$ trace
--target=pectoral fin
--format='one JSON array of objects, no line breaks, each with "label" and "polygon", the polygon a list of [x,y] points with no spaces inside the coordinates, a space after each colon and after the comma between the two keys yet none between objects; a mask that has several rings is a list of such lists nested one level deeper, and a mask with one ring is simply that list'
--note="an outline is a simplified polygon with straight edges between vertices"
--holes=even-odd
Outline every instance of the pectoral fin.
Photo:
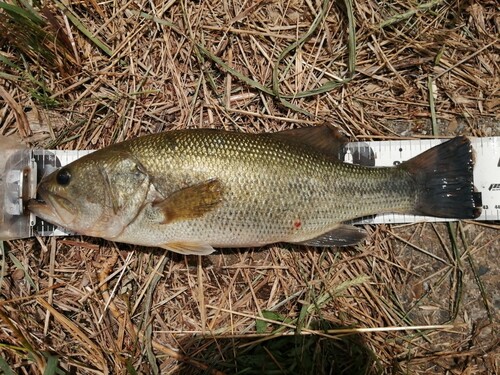
[{"label": "pectoral fin", "polygon": [[341,224],[334,229],[315,238],[310,239],[300,243],[304,245],[319,247],[338,246],[350,246],[355,244],[359,242],[365,238],[367,234],[365,230],[351,225]]},{"label": "pectoral fin", "polygon": [[222,201],[223,195],[223,187],[218,179],[213,179],[202,183],[186,187],[173,193],[165,199],[153,203],[153,207],[162,211],[164,218],[162,224],[167,224],[174,221],[190,219],[200,217],[214,209]]},{"label": "pectoral fin", "polygon": [[180,242],[171,242],[158,246],[170,251],[185,255],[208,255],[214,252],[216,250],[208,244],[202,242],[190,241],[182,241]]}]

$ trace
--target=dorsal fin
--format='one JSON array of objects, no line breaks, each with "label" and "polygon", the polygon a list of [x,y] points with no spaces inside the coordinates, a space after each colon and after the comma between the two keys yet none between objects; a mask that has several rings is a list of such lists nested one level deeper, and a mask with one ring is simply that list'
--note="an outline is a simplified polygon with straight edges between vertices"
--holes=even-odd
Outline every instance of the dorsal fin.
[{"label": "dorsal fin", "polygon": [[325,154],[338,158],[339,153],[348,140],[347,137],[340,133],[340,131],[328,124],[317,126],[313,126],[286,130],[274,133],[265,133],[266,135],[288,142],[293,142],[307,145]]}]

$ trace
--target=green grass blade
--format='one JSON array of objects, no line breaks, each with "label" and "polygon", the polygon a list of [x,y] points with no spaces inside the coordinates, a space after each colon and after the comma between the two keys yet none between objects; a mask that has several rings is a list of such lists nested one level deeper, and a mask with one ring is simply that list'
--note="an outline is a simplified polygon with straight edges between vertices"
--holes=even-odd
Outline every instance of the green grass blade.
[{"label": "green grass blade", "polygon": [[33,279],[32,279],[22,263],[11,253],[9,253],[9,256],[15,267],[22,270],[24,272],[24,276],[26,280],[34,290],[38,291],[37,285],[34,283]]},{"label": "green grass blade", "polygon": [[279,63],[292,51],[304,44],[316,31],[326,15],[329,7],[329,0],[324,0],[321,10],[306,34],[297,41],[291,44],[282,51],[273,67],[272,82],[272,86],[275,96],[281,100],[286,99],[293,99],[310,97],[325,93],[342,86],[350,82],[355,72],[356,58],[356,48],[355,23],[352,0],[345,0],[347,12],[349,33],[348,34],[348,49],[349,55],[348,59],[349,77],[346,79],[338,81],[330,81],[315,89],[304,91],[291,95],[282,95],[279,91]]},{"label": "green grass blade", "polygon": [[435,95],[434,90],[435,82],[433,77],[429,75],[428,80],[428,84],[429,104],[431,115],[432,131],[434,135],[438,135],[439,131],[437,123],[437,118],[435,104]]},{"label": "green grass blade", "polygon": [[320,296],[318,298],[315,303],[308,306],[308,313],[312,313],[316,309],[320,308],[334,298],[342,294],[346,290],[350,287],[360,285],[368,281],[370,277],[366,275],[361,275],[351,280],[347,280],[338,285],[334,288],[327,291]]},{"label": "green grass blade", "polygon": [[443,0],[434,0],[427,3],[422,4],[418,6],[415,8],[403,13],[394,16],[387,20],[383,22],[379,25],[380,28],[384,28],[386,27],[407,19],[412,17],[415,14],[420,11],[425,11],[443,2]]},{"label": "green grass blade", "polygon": [[0,55],[0,62],[4,64],[13,69],[21,71],[19,70],[21,70],[17,65],[12,62],[6,57],[2,55]]},{"label": "green grass blade", "polygon": [[308,31],[299,39],[295,42],[291,44],[282,51],[278,57],[274,65],[272,75],[272,87],[274,95],[279,98],[280,97],[279,82],[279,65],[284,58],[292,51],[296,49],[306,42],[313,34],[323,19],[327,11],[329,3],[329,0],[324,0],[322,7],[320,11],[311,25]]},{"label": "green grass blade", "polygon": [[451,303],[451,316],[450,318],[453,322],[457,317],[459,312],[460,304],[462,300],[463,292],[463,274],[461,260],[461,256],[457,242],[456,234],[457,226],[453,228],[451,223],[447,223],[448,230],[451,244],[453,260],[453,265],[451,277],[452,277],[452,284],[454,285],[453,296]]},{"label": "green grass blade", "polygon": [[89,30],[85,26],[80,20],[74,12],[59,1],[54,1],[54,3],[68,18],[82,34],[83,34],[95,45],[105,53],[109,56],[113,56],[113,52],[107,44],[102,41]]},{"label": "green grass blade", "polygon": [[57,370],[58,361],[59,361],[57,356],[51,355],[49,354],[47,357],[47,361],[44,373],[42,374],[47,375],[55,375],[58,371]]},{"label": "green grass blade", "polygon": [[5,375],[15,375],[15,373],[10,367],[5,360],[1,357],[0,358],[0,369],[2,374]]},{"label": "green grass blade", "polygon": [[476,264],[472,256],[469,251],[463,227],[459,221],[458,228],[462,241],[465,247],[465,252],[467,255],[467,260],[471,269],[476,283],[479,289],[481,297],[482,302],[486,311],[490,323],[494,323],[494,315],[491,310],[490,305],[487,294],[486,289],[478,271]]},{"label": "green grass blade", "polygon": [[274,95],[274,91],[256,81],[244,75],[235,69],[231,67],[221,59],[212,53],[202,45],[198,43],[197,46],[201,53],[207,57],[221,67],[225,71],[229,73],[245,83],[251,87],[255,88],[270,95]]},{"label": "green grass blade", "polygon": [[0,2],[0,9],[4,9],[5,11],[9,13],[15,18],[16,18],[16,16],[24,18],[38,25],[44,25],[45,21],[34,12],[30,12],[20,7],[14,5],[8,4],[4,2]]},{"label": "green grass blade", "polygon": [[354,76],[356,69],[356,33],[354,13],[352,0],[345,0],[346,9],[347,13],[348,21],[348,31],[349,29],[348,38],[348,51],[349,55],[348,58],[349,78],[347,82]]}]

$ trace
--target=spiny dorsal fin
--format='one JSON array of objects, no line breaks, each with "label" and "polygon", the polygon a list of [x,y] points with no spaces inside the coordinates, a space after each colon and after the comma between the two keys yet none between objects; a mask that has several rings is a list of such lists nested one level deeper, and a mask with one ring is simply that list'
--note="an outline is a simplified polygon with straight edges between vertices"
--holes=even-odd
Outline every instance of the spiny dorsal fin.
[{"label": "spiny dorsal fin", "polygon": [[348,140],[339,130],[328,124],[317,126],[313,126],[286,130],[274,133],[266,133],[266,135],[285,141],[305,144],[330,156],[337,158],[339,153]]},{"label": "spiny dorsal fin", "polygon": [[214,209],[222,200],[223,192],[222,184],[216,179],[212,179],[202,183],[186,187],[173,193],[165,199],[154,203],[153,207],[161,210],[164,215],[164,220],[161,224],[167,224],[173,221],[190,219],[200,217]]}]

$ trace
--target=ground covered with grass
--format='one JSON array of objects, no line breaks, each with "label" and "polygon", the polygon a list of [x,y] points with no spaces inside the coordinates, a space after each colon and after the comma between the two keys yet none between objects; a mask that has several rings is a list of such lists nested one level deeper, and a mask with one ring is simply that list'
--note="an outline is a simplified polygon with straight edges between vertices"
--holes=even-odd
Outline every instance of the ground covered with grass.
[{"label": "ground covered with grass", "polygon": [[[274,1],[218,0],[178,1],[135,0],[119,2],[0,1],[0,133],[38,148],[95,149],[140,135],[183,128],[214,128],[248,132],[266,132],[330,122],[355,140],[416,138],[462,134],[481,137],[499,135],[500,85],[499,74],[500,10],[496,1],[431,0],[425,3],[405,0]],[[188,257],[86,237],[40,238],[0,242],[0,372],[8,374],[160,374],[262,374],[489,374],[499,373],[500,245],[499,223],[466,221],[459,223],[366,226],[371,236],[359,246],[345,249],[319,249],[279,244],[262,248],[225,250],[207,257]]]}]

